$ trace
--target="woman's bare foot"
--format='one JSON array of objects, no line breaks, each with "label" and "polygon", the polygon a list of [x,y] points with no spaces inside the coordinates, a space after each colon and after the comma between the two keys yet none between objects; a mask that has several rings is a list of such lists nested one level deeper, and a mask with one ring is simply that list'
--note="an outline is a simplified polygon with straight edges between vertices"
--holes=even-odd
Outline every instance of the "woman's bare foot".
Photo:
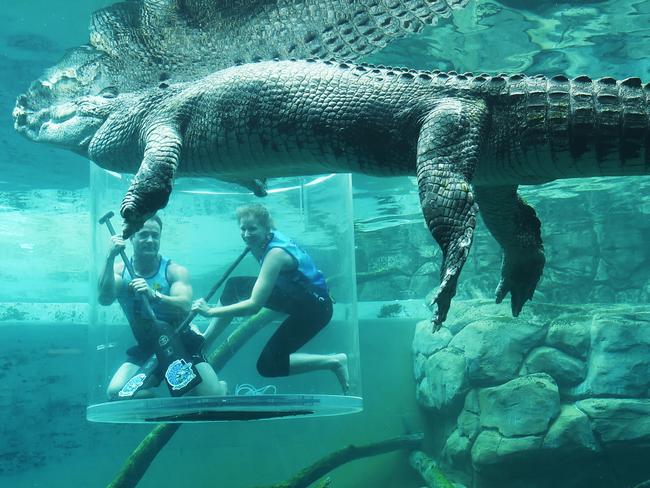
[{"label": "woman's bare foot", "polygon": [[332,370],[335,374],[339,382],[341,387],[344,394],[347,394],[349,387],[349,381],[348,358],[345,353],[339,353],[331,356],[333,361],[332,366]]}]

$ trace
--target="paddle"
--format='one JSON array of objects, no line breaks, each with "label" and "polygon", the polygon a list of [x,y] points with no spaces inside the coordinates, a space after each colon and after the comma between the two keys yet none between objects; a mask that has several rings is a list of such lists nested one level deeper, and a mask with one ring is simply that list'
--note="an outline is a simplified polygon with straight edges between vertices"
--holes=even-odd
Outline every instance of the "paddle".
[{"label": "paddle", "polygon": [[[212,287],[204,297],[205,302],[209,301],[216,292],[226,280],[232,272],[235,269],[248,253],[250,249],[246,247],[233,263],[228,268],[217,282]],[[175,330],[177,334],[190,324],[191,322],[198,314],[197,310],[189,313],[183,321]]]}]

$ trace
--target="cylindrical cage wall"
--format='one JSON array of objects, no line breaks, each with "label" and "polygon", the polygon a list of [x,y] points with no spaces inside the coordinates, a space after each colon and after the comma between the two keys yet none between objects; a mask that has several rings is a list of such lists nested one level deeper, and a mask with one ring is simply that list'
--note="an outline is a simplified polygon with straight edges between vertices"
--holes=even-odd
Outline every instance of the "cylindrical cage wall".
[{"label": "cylindrical cage wall", "polygon": [[[286,315],[263,326],[245,342],[236,335],[250,321],[248,317],[239,317],[203,352],[208,359],[215,359],[214,370],[228,385],[227,395],[197,396],[194,390],[181,396],[171,396],[163,380],[160,386],[149,390],[155,397],[109,400],[107,388],[112,377],[126,358],[126,351],[137,344],[124,313],[117,301],[109,306],[99,306],[95,284],[106,260],[109,244],[109,230],[98,221],[109,211],[115,212],[112,222],[119,234],[122,222],[117,211],[130,182],[129,176],[113,174],[93,165],[91,172],[91,194],[93,277],[89,347],[91,357],[88,420],[104,422],[179,422],[264,419],[314,415],[331,415],[358,412],[362,407],[358,338],[351,180],[350,175],[328,175],[277,179],[270,183],[268,197],[258,198],[244,188],[210,179],[178,179],[168,206],[158,213],[163,222],[160,253],[188,269],[194,299],[204,296],[245,247],[234,212],[239,206],[258,203],[268,208],[278,230],[298,243],[309,255],[325,276],[334,303],[332,320],[297,352],[322,355],[346,354],[350,388],[344,393],[336,372],[329,368],[281,377],[262,377],[255,366],[260,352]],[[235,269],[230,276],[257,276],[261,266],[250,254]],[[199,316],[191,322],[201,333],[206,330],[210,320]],[[223,285],[209,302],[217,304]],[[219,354],[234,343],[237,350]],[[134,250],[129,243],[125,252],[130,258]]]}]

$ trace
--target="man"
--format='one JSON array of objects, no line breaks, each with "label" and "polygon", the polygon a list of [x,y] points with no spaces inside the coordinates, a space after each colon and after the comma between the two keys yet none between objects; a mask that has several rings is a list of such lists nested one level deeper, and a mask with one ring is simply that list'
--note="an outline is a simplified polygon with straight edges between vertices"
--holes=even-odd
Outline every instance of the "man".
[{"label": "man", "polygon": [[[154,353],[156,337],[152,337],[152,324],[144,309],[142,297],[147,297],[156,318],[175,327],[181,322],[190,310],[192,293],[188,272],[186,268],[159,254],[162,226],[162,220],[155,215],[146,221],[141,230],[132,236],[133,256],[130,260],[137,277],[132,277],[122,261],[115,259],[126,246],[121,236],[112,236],[108,255],[100,275],[98,286],[98,302],[103,305],[111,305],[117,298],[128,319],[138,344],[128,349],[126,360],[113,376],[107,389],[109,399],[131,398],[132,389],[136,390],[134,397],[141,398],[154,395],[149,389],[132,388],[129,381]],[[193,391],[200,395],[222,395],[226,393],[226,384],[218,379],[217,375],[201,354],[202,339],[198,333],[192,330],[182,335],[181,339],[191,356],[191,360],[202,380]],[[159,366],[153,373],[155,380],[152,384],[158,385],[166,372]]]}]

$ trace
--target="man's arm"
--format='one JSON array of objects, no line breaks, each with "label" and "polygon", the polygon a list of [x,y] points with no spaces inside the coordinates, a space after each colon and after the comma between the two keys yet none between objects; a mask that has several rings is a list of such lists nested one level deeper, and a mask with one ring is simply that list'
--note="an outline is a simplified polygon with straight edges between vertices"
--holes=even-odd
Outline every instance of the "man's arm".
[{"label": "man's arm", "polygon": [[264,306],[271,294],[280,272],[295,265],[290,255],[280,248],[273,248],[268,253],[264,259],[261,269],[252,291],[250,298],[241,301],[230,305],[223,306],[211,307],[202,299],[196,301],[193,309],[204,316],[217,317],[229,317],[251,315],[256,313]]},{"label": "man's arm", "polygon": [[118,236],[111,237],[111,245],[106,259],[101,270],[98,282],[98,300],[100,304],[106,306],[111,304],[115,301],[123,284],[121,276],[122,272],[123,264],[115,264],[115,258],[125,246],[124,241]]},{"label": "man's arm", "polygon": [[190,311],[193,290],[190,281],[189,271],[184,267],[172,262],[167,269],[168,279],[171,285],[169,295],[165,295],[158,293],[154,298],[160,302],[177,308],[186,313]]}]

